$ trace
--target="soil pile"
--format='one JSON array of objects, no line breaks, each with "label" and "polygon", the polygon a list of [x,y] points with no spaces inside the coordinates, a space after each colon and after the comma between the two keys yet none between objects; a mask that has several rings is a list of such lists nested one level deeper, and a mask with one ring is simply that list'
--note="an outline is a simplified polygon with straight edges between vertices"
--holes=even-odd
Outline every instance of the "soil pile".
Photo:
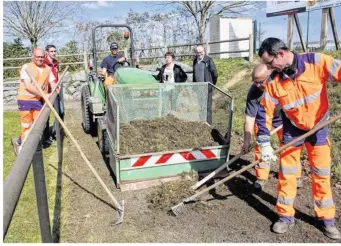
[{"label": "soil pile", "polygon": [[[190,188],[190,187],[196,183],[198,178],[196,173],[183,173],[180,180],[164,183],[163,184],[153,188],[153,191],[146,197],[149,209],[159,211],[167,212],[168,215],[174,215],[171,211],[171,207],[178,204],[185,199],[186,199],[195,194],[196,192]],[[218,207],[218,204],[211,204],[204,200],[199,199],[195,202],[191,202],[185,206],[188,207],[192,210],[199,212],[205,212],[213,208]]]},{"label": "soil pile", "polygon": [[190,149],[211,146],[216,146],[219,144],[214,141],[211,134],[212,128],[208,125],[202,122],[185,121],[169,114],[168,116],[151,120],[140,120],[120,125],[120,155],[137,154],[177,150],[182,149]]},{"label": "soil pile", "polygon": [[154,188],[152,193],[147,196],[148,205],[149,203],[148,208],[154,210],[169,211],[171,207],[179,203],[184,199],[189,197],[195,193],[194,191],[189,188],[196,182],[192,174],[183,174],[180,180],[176,181],[168,182]]}]

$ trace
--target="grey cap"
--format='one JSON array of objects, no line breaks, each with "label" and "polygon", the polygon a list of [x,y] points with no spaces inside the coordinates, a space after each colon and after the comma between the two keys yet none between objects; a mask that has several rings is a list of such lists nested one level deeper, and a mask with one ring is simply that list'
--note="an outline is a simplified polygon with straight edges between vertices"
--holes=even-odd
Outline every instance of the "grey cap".
[{"label": "grey cap", "polygon": [[110,49],[110,50],[113,49],[118,49],[118,45],[117,42],[113,42],[112,44],[111,42]]}]

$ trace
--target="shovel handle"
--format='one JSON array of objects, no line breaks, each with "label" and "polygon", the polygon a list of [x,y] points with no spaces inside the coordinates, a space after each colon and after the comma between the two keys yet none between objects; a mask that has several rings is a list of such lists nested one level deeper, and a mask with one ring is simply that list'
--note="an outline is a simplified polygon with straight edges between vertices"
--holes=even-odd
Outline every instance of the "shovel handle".
[{"label": "shovel handle", "polygon": [[[230,160],[226,162],[221,166],[201,180],[190,188],[195,190],[201,186],[216,175],[218,173],[224,169],[227,166],[231,164],[237,160],[242,156],[248,153],[256,146],[257,146],[257,142],[256,141],[252,143],[247,152],[242,151],[237,155],[235,156]],[[272,135],[281,129],[282,129],[282,125],[279,126],[269,133]]]},{"label": "shovel handle", "polygon": [[26,69],[26,71],[31,79],[34,83],[39,92],[44,99],[47,104],[50,108],[53,113],[54,113],[55,117],[59,122],[63,128],[66,133],[72,141],[80,153],[83,159],[97,179],[105,190],[111,199],[114,203],[115,206],[118,210],[123,211],[122,207],[121,206],[105,184],[100,177],[90,162],[87,158],[79,145],[76,140],[62,120],[59,115],[56,111],[44,92],[43,92],[38,84],[32,75]]},{"label": "shovel handle", "polygon": [[[333,117],[326,121],[318,125],[317,125],[312,129],[306,133],[295,139],[287,144],[284,145],[274,151],[273,154],[277,154],[289,147],[302,140],[310,136],[322,128],[336,121],[341,118],[341,114],[336,115],[338,116]],[[209,191],[214,188],[222,184],[236,176],[251,168],[256,165],[262,161],[262,159],[255,161],[241,169],[228,176],[214,184],[206,188],[186,199],[183,201],[186,202],[193,201],[194,199],[204,193]]]},{"label": "shovel handle", "polygon": [[[58,81],[56,86],[53,90],[51,94],[52,95],[56,90],[59,86],[66,72],[69,67],[70,66],[67,66],[62,73]],[[43,110],[46,106],[46,104],[44,104],[42,109],[40,111],[36,119],[33,123],[31,127],[30,128],[29,132],[31,131],[38,120]],[[23,146],[23,145],[28,138],[29,134],[30,133],[28,133],[22,142],[21,146]]]}]

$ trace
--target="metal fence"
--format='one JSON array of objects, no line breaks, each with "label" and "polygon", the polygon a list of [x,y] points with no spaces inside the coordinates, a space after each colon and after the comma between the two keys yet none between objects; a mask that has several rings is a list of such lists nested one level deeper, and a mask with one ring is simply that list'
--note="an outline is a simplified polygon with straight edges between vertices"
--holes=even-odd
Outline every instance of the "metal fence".
[{"label": "metal fence", "polygon": [[[248,52],[248,59],[252,61],[254,52],[253,41],[253,33],[248,37],[235,39],[216,41],[212,42],[208,41],[204,43],[198,43],[182,44],[166,46],[155,47],[147,48],[139,48],[134,50],[134,57],[138,63],[148,60],[153,61],[164,58],[164,53],[168,51],[172,51],[178,59],[182,59],[186,57],[195,57],[194,49],[196,46],[201,45],[205,46],[207,55],[215,55],[231,53],[235,53]],[[74,65],[80,67],[84,67],[85,70],[87,70],[89,65],[89,61],[92,53],[82,52],[84,53],[62,55],[58,55],[57,58],[62,60],[66,57],[70,58],[74,58],[75,62],[64,62],[62,61],[59,65],[62,67],[68,65]],[[210,45],[217,44],[235,42],[239,42],[242,41],[249,41],[249,49],[241,50],[236,50],[216,52],[210,52]],[[20,58],[9,58],[3,59],[4,64],[9,61],[23,60],[23,63],[30,61],[31,57],[22,57]],[[117,51],[120,53],[124,54],[124,56],[130,59],[130,55],[129,49],[125,48],[127,49]],[[100,59],[109,54],[109,50],[104,52],[97,52],[98,56]],[[3,68],[4,70],[15,69],[19,69],[21,66],[4,66]],[[98,61],[97,64],[98,64],[102,61]],[[17,78],[10,78],[13,79],[19,79]]]},{"label": "metal fence", "polygon": [[[50,112],[50,108],[45,104],[42,109],[42,111],[36,123],[31,130],[30,136],[23,145],[23,146],[19,154],[16,158],[8,175],[4,181],[3,190],[3,239],[5,239],[7,232],[12,220],[18,202],[30,168],[32,163],[33,172],[38,213],[41,237],[43,243],[59,242],[59,233],[57,233],[59,229],[54,225],[53,229],[54,235],[52,233],[50,224],[48,204],[46,189],[45,175],[44,170],[41,137],[45,128]],[[63,131],[58,121],[55,121],[56,136],[58,159],[57,186],[61,184],[61,171],[63,152]],[[51,97],[51,102],[54,103],[54,108],[62,117],[64,113],[59,110],[64,108],[62,86],[59,96],[56,91]],[[60,195],[56,194],[56,200],[55,209],[59,207],[60,201]],[[55,217],[53,222],[57,221]]]}]

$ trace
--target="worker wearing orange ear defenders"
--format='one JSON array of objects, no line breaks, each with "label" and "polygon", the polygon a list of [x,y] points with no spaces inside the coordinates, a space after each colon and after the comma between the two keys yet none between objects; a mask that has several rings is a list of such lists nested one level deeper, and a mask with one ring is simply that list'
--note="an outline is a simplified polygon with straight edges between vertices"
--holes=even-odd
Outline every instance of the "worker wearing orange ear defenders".
[{"label": "worker wearing orange ear defenders", "polygon": [[[315,53],[298,54],[290,51],[282,41],[276,38],[268,38],[262,44],[258,53],[264,64],[275,71],[267,79],[266,87],[260,103],[259,124],[257,139],[261,149],[261,156],[264,161],[269,161],[273,156],[273,150],[270,144],[270,133],[275,106],[280,104],[283,111],[283,138],[282,143],[286,144],[310,130],[316,125],[329,118],[326,82],[331,81],[341,82],[341,61],[325,54]],[[341,234],[335,225],[335,205],[333,200],[330,181],[331,171],[330,143],[328,139],[328,127],[324,127],[309,137],[284,150],[280,154],[280,164],[277,202],[276,206],[279,219],[273,226],[273,231],[277,233],[286,233],[294,224],[294,217],[295,211],[293,207],[296,191],[296,175],[302,149],[306,147],[311,168],[312,186],[314,205],[314,212],[319,227],[326,236],[337,240],[341,239]]]},{"label": "worker wearing orange ear defenders", "polygon": [[115,84],[115,81],[114,74],[117,68],[121,67],[123,62],[124,63],[126,59],[119,54],[118,53],[118,44],[114,41],[110,46],[111,53],[109,56],[105,57],[101,64],[101,75],[105,77],[104,84],[105,87],[109,85],[111,85]]}]

